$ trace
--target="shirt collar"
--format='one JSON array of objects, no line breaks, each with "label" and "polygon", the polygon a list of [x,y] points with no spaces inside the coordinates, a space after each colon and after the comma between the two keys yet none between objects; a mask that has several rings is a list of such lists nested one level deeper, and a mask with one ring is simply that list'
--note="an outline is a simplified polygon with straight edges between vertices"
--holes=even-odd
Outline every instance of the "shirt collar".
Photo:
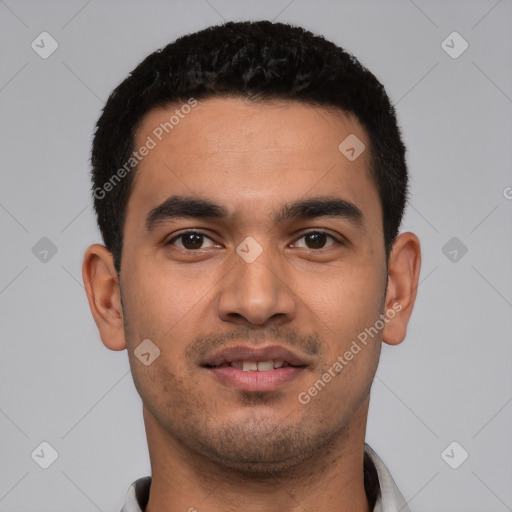
[{"label": "shirt collar", "polygon": [[395,483],[389,471],[382,460],[370,446],[365,443],[365,451],[369,456],[377,472],[378,479],[378,483],[380,490],[374,507],[372,512],[411,512],[404,498]]},{"label": "shirt collar", "polygon": [[[396,485],[389,471],[384,463],[376,453],[369,445],[365,443],[365,452],[369,457],[376,471],[378,479],[378,496],[372,512],[411,512],[406,502]],[[148,502],[151,482],[151,477],[147,476],[137,480],[130,486],[127,494],[126,501],[121,512],[144,512]]]}]

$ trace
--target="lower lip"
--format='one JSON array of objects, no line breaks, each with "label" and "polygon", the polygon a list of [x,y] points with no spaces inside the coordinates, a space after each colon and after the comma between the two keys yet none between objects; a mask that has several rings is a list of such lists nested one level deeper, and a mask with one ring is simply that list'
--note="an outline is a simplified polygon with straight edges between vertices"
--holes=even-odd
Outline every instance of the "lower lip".
[{"label": "lower lip", "polygon": [[296,378],[306,367],[295,367],[289,366],[267,371],[245,371],[229,366],[224,367],[208,368],[219,380],[230,387],[234,387],[242,391],[255,392],[271,391]]}]

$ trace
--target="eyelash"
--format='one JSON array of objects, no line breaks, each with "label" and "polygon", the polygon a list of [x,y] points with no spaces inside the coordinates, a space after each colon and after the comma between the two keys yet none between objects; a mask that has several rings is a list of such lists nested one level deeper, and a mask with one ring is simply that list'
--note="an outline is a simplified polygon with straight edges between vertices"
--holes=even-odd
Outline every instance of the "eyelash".
[{"label": "eyelash", "polygon": [[[209,240],[214,241],[208,235],[200,231],[188,230],[177,235],[168,241],[165,245],[172,245],[177,240],[190,234],[194,234],[201,235]],[[344,245],[343,242],[336,238],[328,232],[321,230],[311,230],[304,233],[298,238],[295,240],[299,240],[309,235],[314,234],[323,234],[332,239],[336,244],[340,245]],[[202,249],[190,249],[178,247],[178,249],[189,252],[196,252]],[[318,252],[326,249],[331,246],[327,246],[319,249],[305,248],[309,250]]]}]

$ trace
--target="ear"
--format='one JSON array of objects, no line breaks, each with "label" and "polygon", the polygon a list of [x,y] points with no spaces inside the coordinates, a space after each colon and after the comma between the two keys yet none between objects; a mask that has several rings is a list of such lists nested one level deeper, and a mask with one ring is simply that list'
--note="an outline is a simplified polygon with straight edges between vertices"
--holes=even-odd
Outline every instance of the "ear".
[{"label": "ear", "polygon": [[406,335],[407,326],[414,306],[417,292],[421,262],[421,255],[420,242],[415,234],[408,232],[397,236],[390,255],[388,265],[388,280],[385,305],[387,321],[383,330],[382,338],[384,342],[390,345],[397,345],[403,341]]},{"label": "ear", "polygon": [[113,255],[104,245],[95,244],[86,249],[82,269],[82,274],[90,309],[99,331],[102,341],[107,348],[116,351],[126,349],[126,343],[124,332],[123,314],[117,273],[115,269]]}]

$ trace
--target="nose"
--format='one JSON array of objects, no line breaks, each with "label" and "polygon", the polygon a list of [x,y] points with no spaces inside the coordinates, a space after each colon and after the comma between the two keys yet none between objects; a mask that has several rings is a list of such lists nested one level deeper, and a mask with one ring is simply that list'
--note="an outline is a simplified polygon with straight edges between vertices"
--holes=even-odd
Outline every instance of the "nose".
[{"label": "nose", "polygon": [[271,324],[280,325],[288,322],[295,317],[297,306],[297,298],[294,293],[289,273],[285,267],[285,262],[280,262],[278,255],[269,248],[264,248],[260,255],[254,261],[246,260],[238,255],[234,255],[234,268],[227,274],[222,283],[217,304],[219,317],[224,321],[244,325],[250,324],[264,326]]}]

